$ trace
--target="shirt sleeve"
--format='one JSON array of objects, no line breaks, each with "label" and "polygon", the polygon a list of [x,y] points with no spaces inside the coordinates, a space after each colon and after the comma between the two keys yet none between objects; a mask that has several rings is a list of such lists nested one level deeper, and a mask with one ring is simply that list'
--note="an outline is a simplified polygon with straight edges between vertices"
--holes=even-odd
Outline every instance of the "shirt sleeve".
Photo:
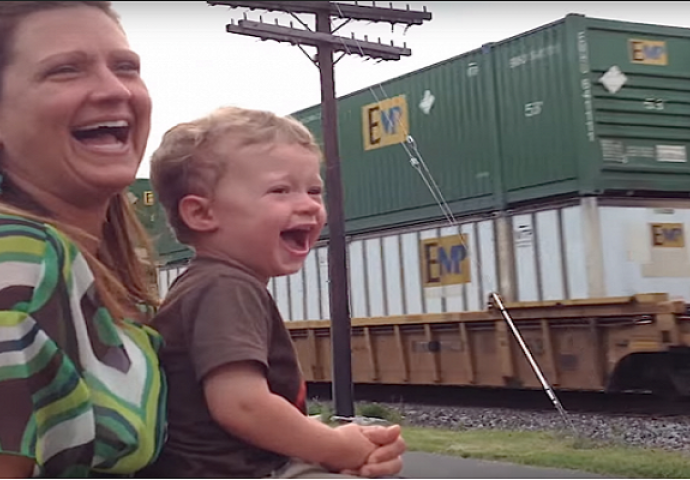
[{"label": "shirt sleeve", "polygon": [[232,276],[220,276],[204,287],[198,298],[196,306],[190,313],[192,318],[187,319],[192,322],[190,345],[190,354],[197,379],[202,380],[211,370],[229,363],[245,361],[255,361],[268,369],[268,350],[270,330],[270,316],[266,299],[267,292],[263,292],[259,284]]},{"label": "shirt sleeve", "polygon": [[64,272],[64,244],[47,234],[47,229],[38,224],[1,221],[0,226],[0,452],[16,454],[35,459],[40,470],[49,458],[59,454],[62,442],[54,436],[62,419],[68,419],[79,412],[79,406],[83,404],[85,394],[74,382],[74,369],[66,353],[57,344],[72,345],[61,315],[66,309],[60,303],[61,279]]}]

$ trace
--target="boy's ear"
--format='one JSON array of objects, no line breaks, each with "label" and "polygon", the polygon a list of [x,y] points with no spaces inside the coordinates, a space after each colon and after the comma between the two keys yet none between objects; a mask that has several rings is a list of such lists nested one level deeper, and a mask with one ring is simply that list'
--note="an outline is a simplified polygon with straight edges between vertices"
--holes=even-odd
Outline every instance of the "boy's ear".
[{"label": "boy's ear", "polygon": [[179,201],[178,211],[182,221],[186,224],[189,229],[196,232],[209,232],[214,230],[218,227],[218,223],[211,209],[211,200],[202,196],[192,195],[187,195]]}]

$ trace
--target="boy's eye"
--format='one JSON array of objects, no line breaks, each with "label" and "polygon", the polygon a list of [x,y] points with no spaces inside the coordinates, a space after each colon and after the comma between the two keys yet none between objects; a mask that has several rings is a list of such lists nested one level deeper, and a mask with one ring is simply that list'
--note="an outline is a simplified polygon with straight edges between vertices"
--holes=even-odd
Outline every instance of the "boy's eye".
[{"label": "boy's eye", "polygon": [[270,190],[270,193],[283,194],[285,194],[289,192],[289,191],[288,187],[280,186],[282,187],[275,187]]},{"label": "boy's eye", "polygon": [[320,187],[314,187],[309,190],[309,194],[312,195],[319,196],[322,194],[322,190],[324,190]]}]

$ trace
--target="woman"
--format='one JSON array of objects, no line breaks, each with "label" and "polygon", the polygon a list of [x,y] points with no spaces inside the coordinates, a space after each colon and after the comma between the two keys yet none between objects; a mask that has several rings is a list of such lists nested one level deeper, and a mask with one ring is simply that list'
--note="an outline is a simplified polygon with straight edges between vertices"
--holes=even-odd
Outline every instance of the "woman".
[{"label": "woman", "polygon": [[[109,1],[1,1],[0,6],[0,477],[132,475],[156,459],[164,439],[166,385],[157,358],[160,336],[144,324],[157,299],[136,249],[150,253],[149,243],[123,192],[133,182],[146,147],[150,126],[151,100],[139,73],[139,58],[131,49]],[[366,434],[381,447],[371,455],[370,476],[398,473],[405,442],[383,429],[369,429]]]},{"label": "woman", "polygon": [[131,474],[147,465],[158,453],[163,440],[165,385],[156,354],[160,337],[140,323],[156,302],[135,249],[149,245],[122,191],[133,181],[144,153],[150,126],[151,99],[139,74],[139,58],[130,49],[117,17],[107,2],[0,2],[0,266],[0,476],[83,476],[95,474]]}]

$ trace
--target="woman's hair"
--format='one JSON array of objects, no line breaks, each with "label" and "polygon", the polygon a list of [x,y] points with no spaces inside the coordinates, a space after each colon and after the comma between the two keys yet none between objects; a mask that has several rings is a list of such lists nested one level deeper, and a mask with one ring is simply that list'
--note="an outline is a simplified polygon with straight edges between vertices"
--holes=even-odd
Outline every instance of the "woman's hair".
[{"label": "woman's hair", "polygon": [[[103,237],[95,256],[84,246],[91,236],[78,227],[60,221],[46,208],[18,189],[6,175],[2,182],[0,197],[0,213],[18,215],[53,226],[65,234],[79,247],[94,275],[97,292],[102,302],[117,321],[127,317],[142,320],[140,306],[156,308],[158,301],[154,258],[151,241],[138,219],[125,191],[119,193],[110,200],[103,229]],[[19,24],[30,14],[41,11],[86,6],[100,9],[120,27],[119,17],[108,1],[0,1],[0,96],[5,70],[10,63],[15,33]],[[2,151],[0,146],[0,162],[2,159]]]}]

